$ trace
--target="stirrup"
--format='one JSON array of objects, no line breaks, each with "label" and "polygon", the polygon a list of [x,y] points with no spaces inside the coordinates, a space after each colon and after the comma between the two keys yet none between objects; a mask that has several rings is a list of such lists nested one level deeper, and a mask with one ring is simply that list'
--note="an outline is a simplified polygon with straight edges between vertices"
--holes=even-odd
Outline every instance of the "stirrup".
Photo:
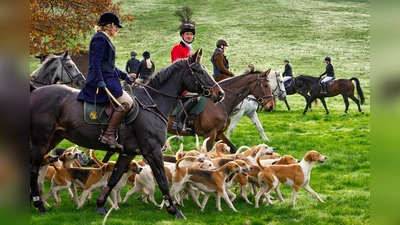
[{"label": "stirrup", "polygon": [[110,148],[114,149],[119,148],[119,149],[123,149],[123,146],[117,142],[118,141],[114,138],[115,143],[108,143],[113,139],[112,137],[108,137],[100,135],[99,140],[100,142],[104,144],[109,145]]}]

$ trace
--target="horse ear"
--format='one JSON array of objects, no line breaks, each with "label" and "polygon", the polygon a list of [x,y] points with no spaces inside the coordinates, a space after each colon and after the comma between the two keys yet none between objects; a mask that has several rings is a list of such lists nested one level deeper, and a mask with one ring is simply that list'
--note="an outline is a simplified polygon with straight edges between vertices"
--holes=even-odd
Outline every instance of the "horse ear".
[{"label": "horse ear", "polygon": [[197,50],[197,54],[196,61],[200,62],[201,64],[202,60],[202,49],[201,48]]},{"label": "horse ear", "polygon": [[64,54],[64,58],[66,58],[68,56],[68,52],[67,50]]},{"label": "horse ear", "polygon": [[262,73],[261,75],[262,77],[267,76],[270,74],[271,68],[263,72]]}]

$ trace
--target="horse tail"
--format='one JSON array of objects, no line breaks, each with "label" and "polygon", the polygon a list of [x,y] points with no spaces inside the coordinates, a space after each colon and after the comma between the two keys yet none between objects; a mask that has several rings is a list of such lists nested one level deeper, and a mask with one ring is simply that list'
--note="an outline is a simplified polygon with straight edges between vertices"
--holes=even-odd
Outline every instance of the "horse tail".
[{"label": "horse tail", "polygon": [[351,78],[350,81],[353,81],[353,79],[356,83],[357,92],[359,97],[360,97],[361,104],[362,106],[365,102],[365,98],[361,87],[360,84],[359,80],[355,77]]}]

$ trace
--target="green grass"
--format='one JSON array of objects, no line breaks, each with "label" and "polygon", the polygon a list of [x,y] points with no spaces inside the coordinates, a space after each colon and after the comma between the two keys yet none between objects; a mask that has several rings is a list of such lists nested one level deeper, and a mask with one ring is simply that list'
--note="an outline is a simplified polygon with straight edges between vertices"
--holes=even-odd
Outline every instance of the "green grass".
[{"label": "green grass", "polygon": [[[288,111],[282,101],[277,101],[276,109],[271,113],[261,112],[257,113],[270,141],[265,142],[247,117],[242,118],[231,137],[232,142],[238,147],[245,145],[250,146],[265,143],[276,148],[276,152],[300,158],[310,149],[314,149],[329,157],[325,164],[315,166],[312,172],[310,185],[326,203],[320,203],[304,190],[299,192],[295,206],[290,208],[291,188],[282,185],[282,193],[286,201],[272,206],[262,204],[259,209],[247,204],[239,196],[233,203],[240,213],[235,213],[221,200],[223,212],[218,212],[215,208],[214,197],[210,198],[204,212],[200,211],[191,199],[185,201],[185,207],[178,207],[189,220],[183,221],[175,220],[163,210],[159,211],[152,204],[146,205],[136,199],[140,194],[133,195],[126,204],[120,204],[120,211],[113,211],[107,219],[107,224],[370,224],[370,45],[370,1],[283,1],[279,0],[257,1],[246,0],[236,1],[179,1],[131,0],[122,2],[125,12],[132,13],[136,19],[134,23],[124,25],[115,41],[118,67],[123,68],[131,50],[135,50],[139,53],[149,50],[158,70],[170,64],[170,51],[173,45],[179,42],[178,19],[172,15],[176,9],[187,5],[194,9],[193,19],[196,23],[196,37],[193,45],[194,49],[203,48],[204,53],[203,62],[211,74],[212,68],[209,58],[215,47],[215,43],[218,38],[225,38],[230,45],[226,53],[235,74],[239,74],[246,70],[249,63],[254,63],[257,69],[282,69],[284,58],[290,59],[293,69],[294,75],[307,74],[317,76],[326,70],[322,59],[327,55],[331,56],[338,78],[359,77],[367,101],[362,107],[364,115],[359,114],[355,104],[351,100],[348,115],[342,116],[344,109],[344,103],[340,95],[326,100],[331,115],[326,115],[321,102],[305,115],[301,115],[306,103],[301,95],[287,96],[292,110]],[[94,200],[78,210],[64,192],[60,205],[54,208],[49,208],[49,214],[40,215],[32,205],[30,209],[30,224],[100,224],[104,218],[94,212],[96,205]],[[184,137],[183,142],[186,150],[195,148],[195,137]],[[38,60],[31,57],[31,71],[38,67]],[[60,146],[67,147],[74,145],[68,141],[63,141]],[[161,202],[161,194],[157,188],[156,201]],[[172,146],[178,150],[180,142],[172,141]],[[96,154],[101,158],[105,153],[97,150]],[[249,200],[254,202],[254,196],[249,195]],[[125,187],[124,195],[130,188]],[[99,192],[93,194],[95,199]]]}]

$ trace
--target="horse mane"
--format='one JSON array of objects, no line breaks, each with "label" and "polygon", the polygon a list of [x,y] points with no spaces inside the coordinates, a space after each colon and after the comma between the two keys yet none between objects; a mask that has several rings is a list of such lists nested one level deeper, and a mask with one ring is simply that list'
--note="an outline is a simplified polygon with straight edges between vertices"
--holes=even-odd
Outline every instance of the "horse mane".
[{"label": "horse mane", "polygon": [[182,67],[184,63],[185,65],[187,60],[188,59],[180,59],[176,61],[168,66],[163,68],[149,79],[148,85],[152,87],[157,88],[166,80],[167,80],[173,75],[177,68]]},{"label": "horse mane", "polygon": [[40,72],[44,69],[42,68],[47,68],[47,66],[51,64],[56,59],[60,57],[61,56],[53,55],[55,54],[50,54],[48,55],[47,55],[44,61],[40,64],[39,68],[32,73],[31,76],[35,76],[37,74],[43,74]]}]

